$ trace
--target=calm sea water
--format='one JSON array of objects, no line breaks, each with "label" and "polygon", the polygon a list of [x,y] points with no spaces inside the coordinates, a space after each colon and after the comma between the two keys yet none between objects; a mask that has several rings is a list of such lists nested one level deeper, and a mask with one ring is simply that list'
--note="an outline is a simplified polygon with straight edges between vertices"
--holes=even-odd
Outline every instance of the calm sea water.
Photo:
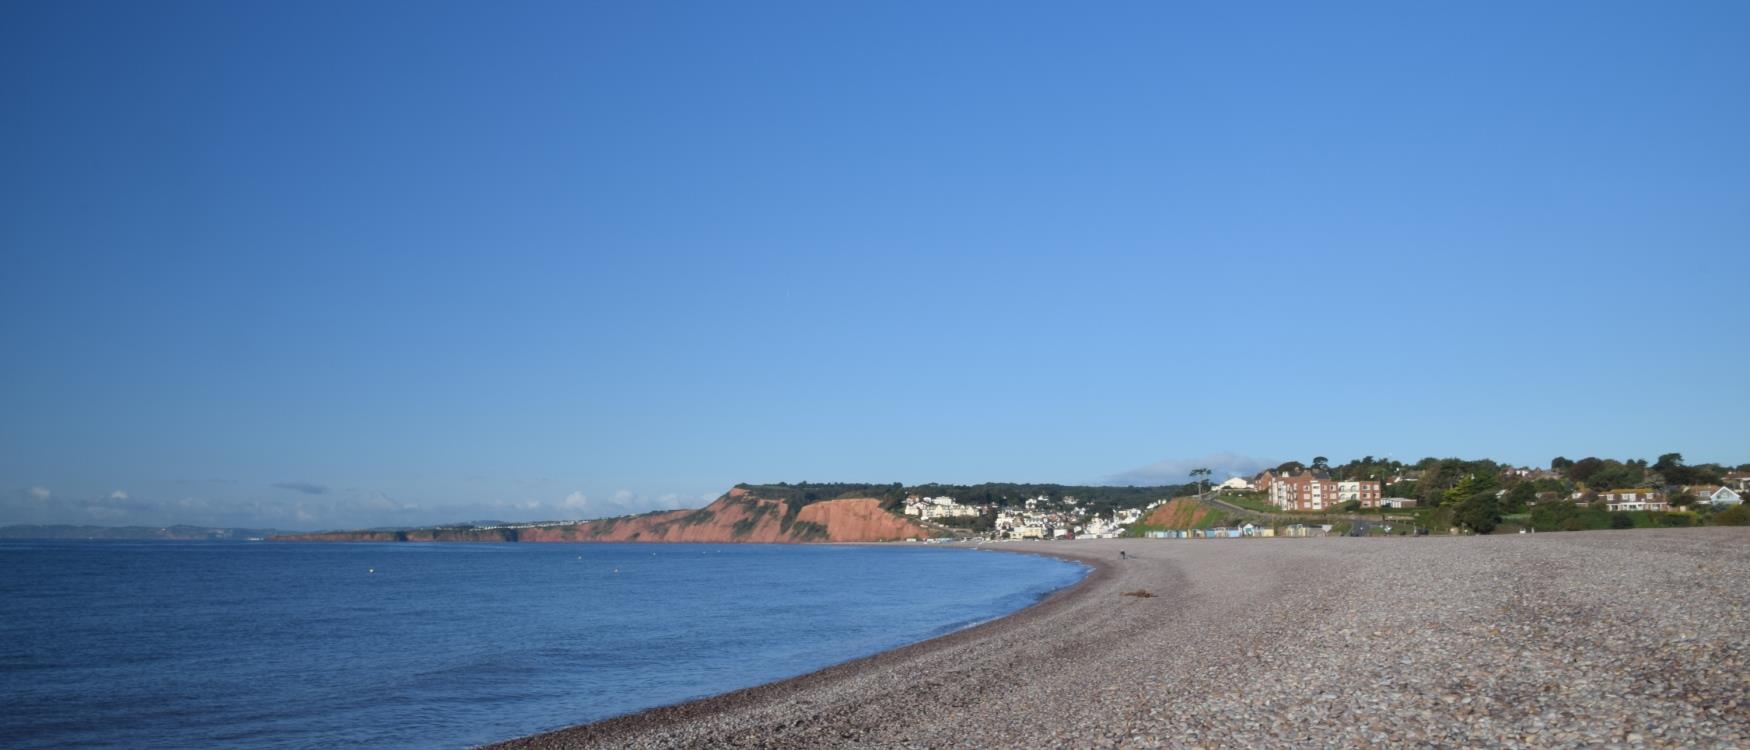
[{"label": "calm sea water", "polygon": [[1082,567],[1040,557],[936,548],[755,545],[324,544],[126,542],[0,542],[0,747],[464,747],[756,685],[945,633],[1013,611],[1083,576]]}]

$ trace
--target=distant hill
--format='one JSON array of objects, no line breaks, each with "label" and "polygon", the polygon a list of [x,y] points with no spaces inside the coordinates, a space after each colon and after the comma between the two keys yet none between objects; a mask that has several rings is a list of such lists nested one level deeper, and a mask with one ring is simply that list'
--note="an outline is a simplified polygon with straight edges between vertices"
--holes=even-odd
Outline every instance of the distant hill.
[{"label": "distant hill", "polygon": [[271,529],[224,528],[179,525],[160,527],[130,526],[124,527],[112,527],[77,525],[13,525],[0,527],[0,540],[230,540],[263,539],[281,532]]}]

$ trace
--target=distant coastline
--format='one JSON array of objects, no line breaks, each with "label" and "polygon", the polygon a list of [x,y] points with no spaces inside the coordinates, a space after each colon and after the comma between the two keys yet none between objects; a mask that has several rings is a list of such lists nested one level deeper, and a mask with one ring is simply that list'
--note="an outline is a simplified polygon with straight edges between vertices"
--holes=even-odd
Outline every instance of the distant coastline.
[{"label": "distant coastline", "polygon": [[160,527],[138,526],[112,527],[85,525],[13,525],[0,527],[0,540],[26,541],[31,540],[165,540],[188,541],[236,541],[266,539],[283,532],[272,529],[210,527],[179,525]]},{"label": "distant coastline", "polygon": [[690,542],[739,543],[872,542],[928,539],[940,533],[888,509],[882,497],[854,496],[803,500],[765,496],[749,486],[737,486],[702,509],[663,511],[635,516],[588,521],[423,528],[403,530],[370,530],[283,534],[272,537],[276,541],[317,542]]}]

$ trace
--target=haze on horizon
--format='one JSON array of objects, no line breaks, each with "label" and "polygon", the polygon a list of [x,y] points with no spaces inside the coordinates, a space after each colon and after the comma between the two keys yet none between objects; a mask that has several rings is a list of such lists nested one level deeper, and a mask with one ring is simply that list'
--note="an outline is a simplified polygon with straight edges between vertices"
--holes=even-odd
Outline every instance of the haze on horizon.
[{"label": "haze on horizon", "polygon": [[848,4],[10,3],[0,6],[1,105],[0,522],[265,526],[294,529],[589,517],[702,504],[737,481],[1098,482],[1149,478],[1213,458],[1238,467],[1290,459],[1459,456],[1544,465],[1556,455],[1750,462],[1746,273],[1750,243],[1750,9],[1745,3],[1378,3]]}]

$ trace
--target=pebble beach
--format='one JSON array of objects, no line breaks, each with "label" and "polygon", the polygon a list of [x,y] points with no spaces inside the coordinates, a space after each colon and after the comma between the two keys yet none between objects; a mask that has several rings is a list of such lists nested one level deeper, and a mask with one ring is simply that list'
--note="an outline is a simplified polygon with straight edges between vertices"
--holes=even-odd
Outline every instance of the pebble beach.
[{"label": "pebble beach", "polygon": [[1094,568],[1083,582],[1007,618],[786,681],[503,743],[502,748],[911,747],[919,748],[1472,747],[1740,748],[1750,745],[1750,528],[1702,528],[1469,537],[1200,540],[1089,540],[988,544],[984,550],[1052,555],[1082,561]]}]

